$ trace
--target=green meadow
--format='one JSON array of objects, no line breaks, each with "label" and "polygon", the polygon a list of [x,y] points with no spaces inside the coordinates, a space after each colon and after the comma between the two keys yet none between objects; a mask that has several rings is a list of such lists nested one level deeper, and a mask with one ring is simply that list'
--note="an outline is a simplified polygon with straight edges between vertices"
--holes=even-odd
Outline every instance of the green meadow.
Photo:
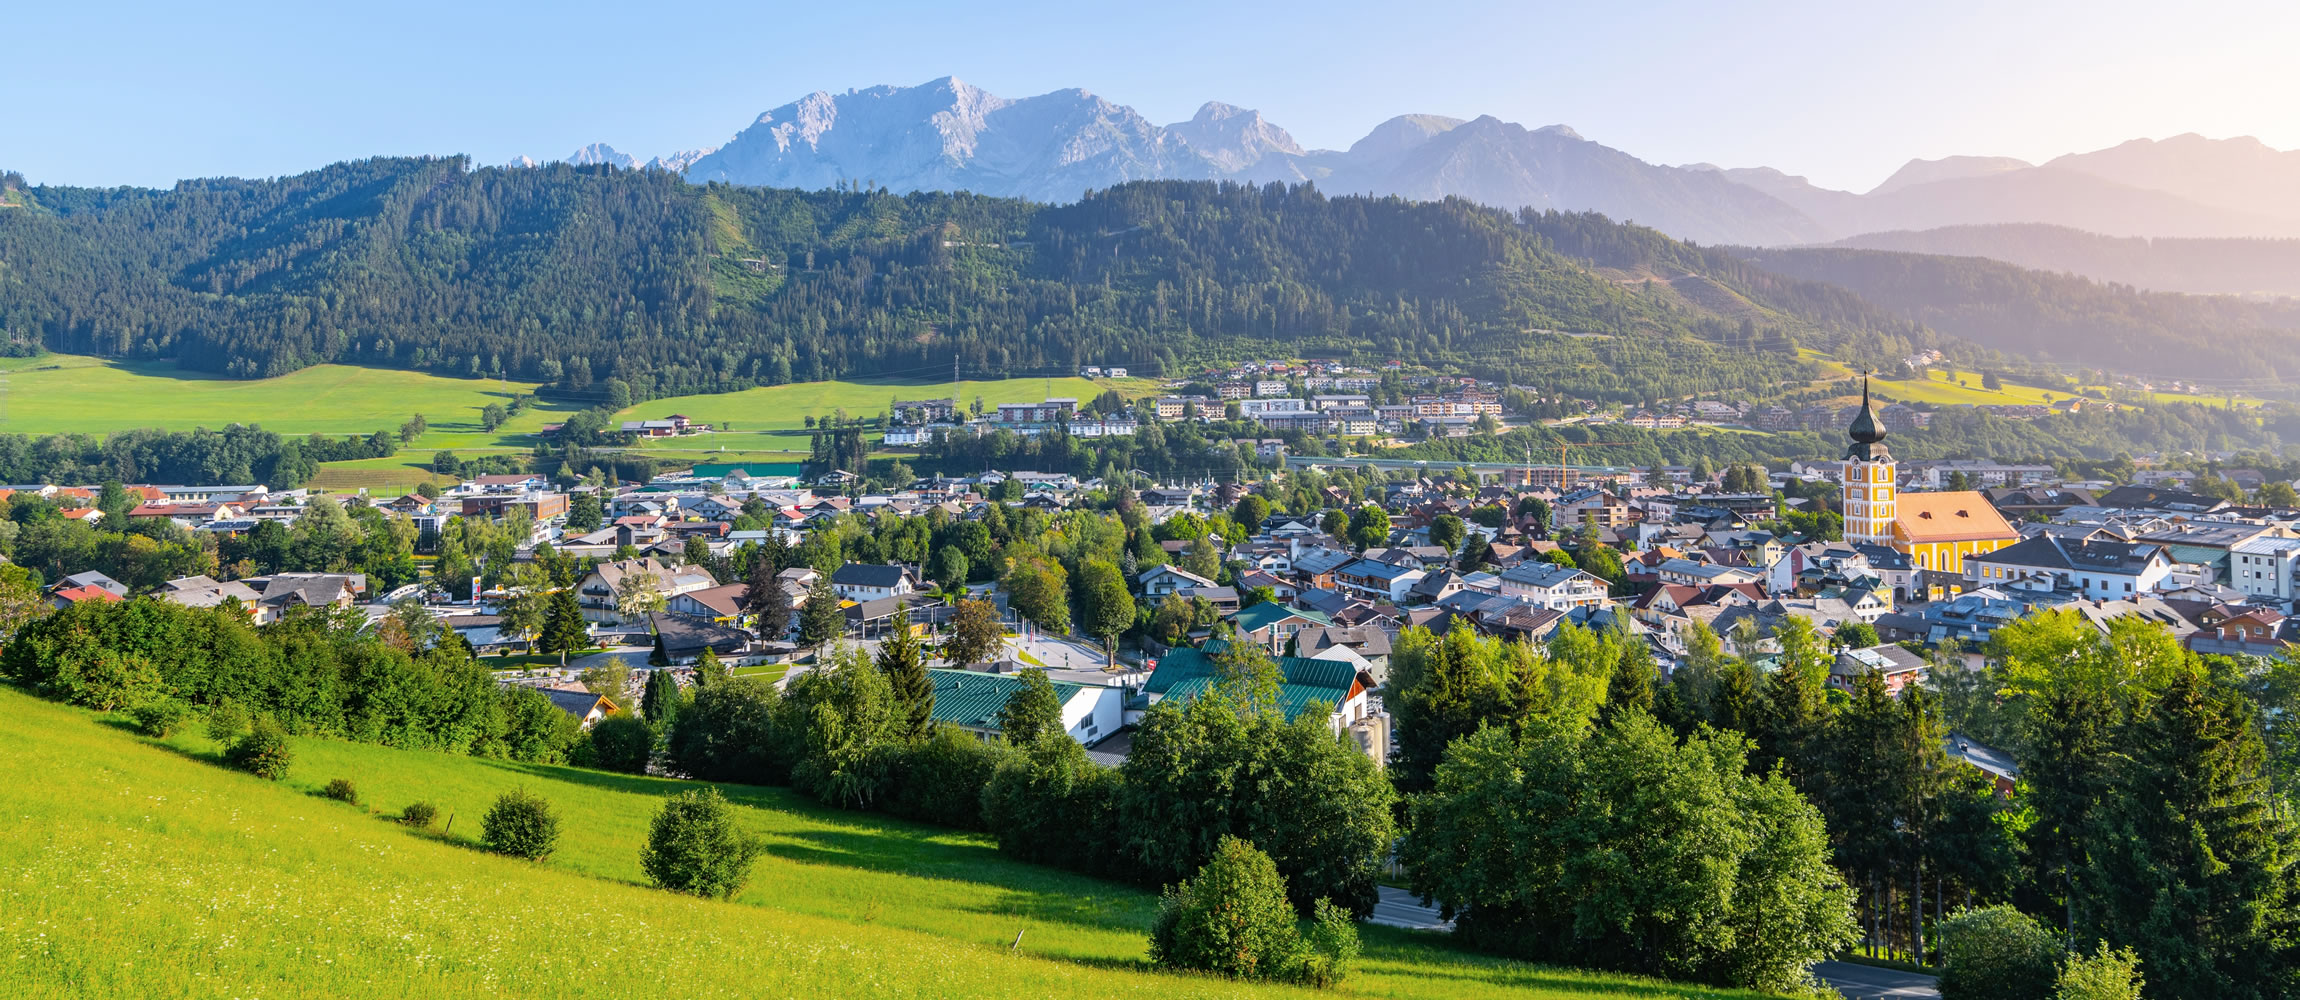
[{"label": "green meadow", "polygon": [[850,418],[876,417],[898,399],[956,398],[966,408],[979,397],[986,412],[1002,403],[1036,402],[1047,398],[1070,397],[1086,402],[1111,388],[1132,399],[1156,392],[1156,382],[1143,379],[1095,380],[1072,377],[953,382],[839,381],[789,384],[718,394],[667,397],[628,408],[617,415],[624,420],[662,419],[676,413],[726,430],[703,435],[644,442],[643,449],[703,462],[754,460],[803,460],[811,446],[805,432],[807,417],[824,418],[843,412]]},{"label": "green meadow", "polygon": [[[446,481],[428,471],[430,459],[440,449],[468,456],[527,450],[543,425],[565,419],[575,405],[538,400],[493,432],[481,428],[480,409],[536,390],[536,383],[464,378],[344,365],[320,365],[268,380],[235,380],[182,370],[171,364],[116,361],[85,356],[48,354],[35,358],[0,358],[0,432],[105,434],[134,428],[186,429],[251,423],[282,434],[362,434],[395,429],[414,414],[423,413],[430,429],[391,457],[325,464],[311,486],[399,494],[427,481]],[[730,431],[641,443],[641,448],[673,462],[803,461],[809,450],[805,418],[831,416],[842,410],[854,417],[875,416],[897,398],[953,397],[953,384],[839,381],[761,388],[722,394],[671,397],[628,408],[617,419],[652,419],[679,413]],[[1156,390],[1150,381],[1059,378],[967,381],[954,392],[965,403],[981,396],[986,407],[1062,395],[1088,399],[1111,387],[1134,398]]]},{"label": "green meadow", "polygon": [[[816,807],[781,790],[722,785],[766,850],[747,889],[730,902],[695,900],[643,886],[636,855],[658,801],[682,782],[301,739],[287,779],[271,784],[217,766],[215,746],[199,734],[149,741],[118,721],[0,688],[0,749],[31,781],[0,782],[0,810],[13,831],[0,845],[0,975],[18,997],[284,997],[403,998],[411,996],[756,997],[1359,996],[1413,998],[1745,997],[1749,994],[1525,965],[1456,951],[1443,936],[1367,927],[1365,957],[1348,983],[1328,993],[1161,973],[1146,965],[1144,932],[1156,901],[1150,892],[1006,860],[985,837]],[[563,831],[558,853],[542,864],[497,857],[473,847],[481,812],[510,788],[533,790],[558,807]],[[418,832],[384,819],[417,799],[438,804],[446,831]],[[315,790],[336,777],[356,783],[360,807],[320,798]]]}]

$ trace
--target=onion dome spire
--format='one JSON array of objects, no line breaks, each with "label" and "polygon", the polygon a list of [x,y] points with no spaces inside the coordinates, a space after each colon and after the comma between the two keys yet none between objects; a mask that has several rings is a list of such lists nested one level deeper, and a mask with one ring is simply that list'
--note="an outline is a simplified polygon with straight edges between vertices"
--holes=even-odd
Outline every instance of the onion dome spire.
[{"label": "onion dome spire", "polygon": [[1890,458],[1881,445],[1887,432],[1876,417],[1871,404],[1868,373],[1863,373],[1862,406],[1849,427],[1849,435],[1853,443],[1847,454],[1848,460],[1871,461]]}]

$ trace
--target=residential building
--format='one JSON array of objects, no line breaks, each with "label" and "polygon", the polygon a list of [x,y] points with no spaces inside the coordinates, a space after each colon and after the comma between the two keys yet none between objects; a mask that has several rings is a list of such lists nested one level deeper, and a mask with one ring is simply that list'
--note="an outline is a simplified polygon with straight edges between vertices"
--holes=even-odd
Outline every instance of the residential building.
[{"label": "residential building", "polygon": [[860,602],[911,594],[917,589],[909,571],[901,565],[882,564],[846,563],[833,573],[832,580],[833,588],[841,599]]},{"label": "residential building", "polygon": [[2041,534],[1995,551],[1967,558],[1964,573],[1976,586],[2026,590],[2068,590],[2092,600],[2125,600],[2157,592],[2172,574],[2172,562],[2165,546],[2109,539],[2072,538],[2051,534]]},{"label": "residential building", "polygon": [[1410,591],[1427,573],[1418,564],[1411,566],[1397,566],[1366,559],[1359,559],[1335,571],[1335,585],[1341,589],[1379,602],[1394,604],[1403,602]]},{"label": "residential building", "polygon": [[667,600],[671,597],[716,586],[716,581],[702,568],[658,558],[641,558],[598,563],[577,587],[577,599],[588,621],[608,623],[628,623],[617,607],[618,588],[643,576],[652,577],[652,588]]},{"label": "residential building", "polygon": [[[1021,676],[953,669],[935,669],[927,671],[933,687],[933,719],[937,724],[957,727],[984,737],[1000,732],[998,717],[1012,696],[1026,686]],[[1081,744],[1090,745],[1121,728],[1126,689],[1116,686],[1080,684],[1053,679],[1065,733]]]},{"label": "residential building", "polygon": [[2230,569],[2223,582],[2255,599],[2286,601],[2300,597],[2300,538],[2262,537],[2236,543],[2229,548]]},{"label": "residential building", "polygon": [[1529,561],[1503,572],[1499,578],[1500,593],[1543,609],[1561,611],[1579,607],[1592,607],[1607,604],[1607,585],[1604,580],[1579,569],[1559,566],[1543,561]]}]

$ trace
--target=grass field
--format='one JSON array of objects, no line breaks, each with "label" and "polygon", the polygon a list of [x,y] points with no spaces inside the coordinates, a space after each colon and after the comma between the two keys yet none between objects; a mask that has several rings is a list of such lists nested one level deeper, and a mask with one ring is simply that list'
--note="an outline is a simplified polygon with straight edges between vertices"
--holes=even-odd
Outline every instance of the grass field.
[{"label": "grass field", "polygon": [[[1144,928],[1155,904],[1151,893],[1006,860],[983,837],[818,808],[780,790],[727,786],[745,826],[767,844],[749,887],[730,903],[690,899],[640,886],[637,852],[657,802],[681,782],[299,739],[291,775],[276,785],[216,767],[208,740],[188,734],[163,744],[134,735],[118,722],[0,688],[0,749],[20,771],[47,779],[0,783],[0,811],[18,832],[0,840],[0,975],[20,997],[461,996],[645,997],[884,996],[1337,996],[1159,973],[1145,965]],[[1456,951],[1440,936],[1368,927],[1365,959],[1339,995],[1448,998],[1740,997],[1746,994],[1523,965]],[[469,846],[487,802],[517,786],[553,801],[563,818],[560,851],[542,865],[499,858]],[[453,825],[445,836],[418,833],[380,818],[419,798],[437,803]],[[338,776],[356,782],[366,809],[318,798],[313,790]]]},{"label": "grass field", "polygon": [[980,396],[986,411],[1001,403],[1034,402],[1053,397],[1071,397],[1087,402],[1108,388],[1134,399],[1155,392],[1157,383],[1145,379],[1091,380],[1080,378],[1030,378],[954,383],[849,381],[805,383],[751,389],[730,393],[665,398],[634,406],[618,414],[624,420],[659,419],[678,413],[708,425],[731,425],[732,430],[644,443],[644,449],[693,457],[695,461],[773,460],[769,453],[785,455],[782,461],[803,460],[809,448],[804,418],[832,416],[842,409],[852,418],[871,417],[887,410],[891,401],[901,399],[957,398],[963,408]]}]

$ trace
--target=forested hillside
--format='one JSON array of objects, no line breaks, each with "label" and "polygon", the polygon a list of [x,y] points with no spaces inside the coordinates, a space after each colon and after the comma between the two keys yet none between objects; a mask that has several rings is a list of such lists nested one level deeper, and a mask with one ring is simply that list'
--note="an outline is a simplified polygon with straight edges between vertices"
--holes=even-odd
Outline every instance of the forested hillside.
[{"label": "forested hillside", "polygon": [[2218,294],[2300,295],[2300,239],[2207,239],[2111,237],[2058,226],[2035,224],[2002,224],[1872,233],[1837,241],[1835,247],[1990,258],[2033,269],[2069,273],[2155,291]]},{"label": "forested hillside", "polygon": [[2074,368],[2099,367],[2138,374],[2183,378],[2285,380],[2300,373],[2300,301],[2255,302],[2232,297],[2149,292],[2068,275],[2033,271],[1988,259],[1832,248],[1738,250],[1749,261],[1765,271],[1842,286],[1866,301],[1952,337]]},{"label": "forested hillside", "polygon": [[[843,376],[943,372],[957,359],[969,378],[1122,363],[1144,374],[1171,373],[1196,362],[1268,352],[1443,361],[1588,397],[1633,400],[1693,390],[1754,391],[1806,373],[1790,346],[1927,341],[1930,334],[1836,292],[1769,276],[1725,257],[1591,215],[1517,216],[1464,203],[1325,196],[1306,186],[1157,182],[1122,185],[1061,207],[969,195],[696,187],[666,173],[569,166],[474,170],[464,158],[360,160],[278,180],[193,180],[165,190],[22,187],[19,206],[0,213],[0,326],[14,346],[176,360],[188,368],[258,377],[328,361],[536,379],[569,396],[606,402]],[[1569,255],[1611,249],[1705,273],[1737,306],[1730,312],[1599,271]]]}]

